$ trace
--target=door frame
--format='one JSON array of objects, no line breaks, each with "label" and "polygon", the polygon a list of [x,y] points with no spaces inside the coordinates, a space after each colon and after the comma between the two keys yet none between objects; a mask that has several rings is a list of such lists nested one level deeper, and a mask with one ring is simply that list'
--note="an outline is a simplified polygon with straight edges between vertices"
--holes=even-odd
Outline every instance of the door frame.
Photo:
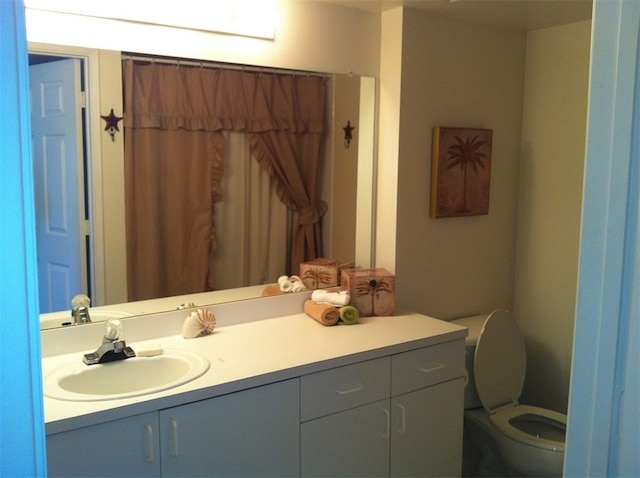
[{"label": "door frame", "polygon": [[633,256],[640,248],[640,239],[636,236],[638,205],[637,148],[640,133],[634,129],[634,113],[637,120],[640,91],[638,70],[640,4],[636,0],[594,1],[585,173],[582,212],[578,286],[564,470],[564,476],[618,476],[618,469],[628,469],[635,457],[621,456],[620,450],[637,449],[638,433],[623,433],[622,420],[633,420],[631,416],[624,417],[623,392],[627,386],[627,403],[632,400],[634,383],[625,383],[625,372],[630,367],[637,368],[628,350],[636,350],[636,344],[629,343],[633,316],[633,274],[639,270]]}]

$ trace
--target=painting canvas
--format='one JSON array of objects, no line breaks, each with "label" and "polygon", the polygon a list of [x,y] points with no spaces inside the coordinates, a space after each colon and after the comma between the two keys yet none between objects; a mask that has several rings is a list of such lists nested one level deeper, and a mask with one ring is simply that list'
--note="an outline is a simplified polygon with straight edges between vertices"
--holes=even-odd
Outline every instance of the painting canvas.
[{"label": "painting canvas", "polygon": [[492,143],[492,129],[478,129],[443,127],[435,127],[433,131],[433,139],[430,218],[441,218],[480,215],[488,215],[489,207]]}]

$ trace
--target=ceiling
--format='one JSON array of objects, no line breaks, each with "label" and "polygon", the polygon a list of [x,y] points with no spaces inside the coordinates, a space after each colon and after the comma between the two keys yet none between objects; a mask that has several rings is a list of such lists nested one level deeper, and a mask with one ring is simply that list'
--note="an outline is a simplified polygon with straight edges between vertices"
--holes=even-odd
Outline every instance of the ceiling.
[{"label": "ceiling", "polygon": [[380,12],[401,6],[455,19],[514,30],[526,31],[590,19],[592,14],[592,0],[320,0],[326,2],[376,12]]}]

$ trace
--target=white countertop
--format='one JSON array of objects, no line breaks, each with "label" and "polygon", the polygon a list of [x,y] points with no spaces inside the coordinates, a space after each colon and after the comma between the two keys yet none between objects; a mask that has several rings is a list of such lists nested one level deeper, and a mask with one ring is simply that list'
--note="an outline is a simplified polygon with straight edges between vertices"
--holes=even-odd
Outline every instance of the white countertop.
[{"label": "white countertop", "polygon": [[[184,339],[181,334],[156,337],[141,341],[126,341],[134,349],[157,343],[166,349],[175,348],[200,353],[210,361],[210,368],[203,376],[176,388],[142,396],[112,400],[85,402],[55,400],[45,396],[44,403],[46,428],[47,434],[55,433],[200,400],[340,366],[462,338],[467,335],[467,329],[451,323],[412,313],[405,313],[390,317],[362,317],[358,325],[325,327],[302,312],[280,317],[219,326],[211,335],[194,339]],[[57,355],[45,355],[43,362],[43,374],[75,358],[80,362],[84,353],[94,351],[90,350]]]}]

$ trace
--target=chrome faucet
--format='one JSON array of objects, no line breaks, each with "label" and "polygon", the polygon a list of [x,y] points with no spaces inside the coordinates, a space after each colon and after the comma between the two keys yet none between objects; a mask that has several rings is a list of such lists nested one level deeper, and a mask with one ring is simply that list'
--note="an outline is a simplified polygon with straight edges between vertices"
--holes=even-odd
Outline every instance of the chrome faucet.
[{"label": "chrome faucet", "polygon": [[124,340],[120,339],[123,328],[122,322],[118,319],[112,319],[107,322],[102,343],[95,352],[84,355],[83,362],[88,365],[98,364],[127,359],[137,356],[132,348],[127,346]]},{"label": "chrome faucet", "polygon": [[71,314],[73,318],[73,323],[74,325],[90,323],[92,322],[89,314],[89,309],[90,299],[85,295],[80,294],[73,297],[71,302],[72,306],[72,310]]}]

